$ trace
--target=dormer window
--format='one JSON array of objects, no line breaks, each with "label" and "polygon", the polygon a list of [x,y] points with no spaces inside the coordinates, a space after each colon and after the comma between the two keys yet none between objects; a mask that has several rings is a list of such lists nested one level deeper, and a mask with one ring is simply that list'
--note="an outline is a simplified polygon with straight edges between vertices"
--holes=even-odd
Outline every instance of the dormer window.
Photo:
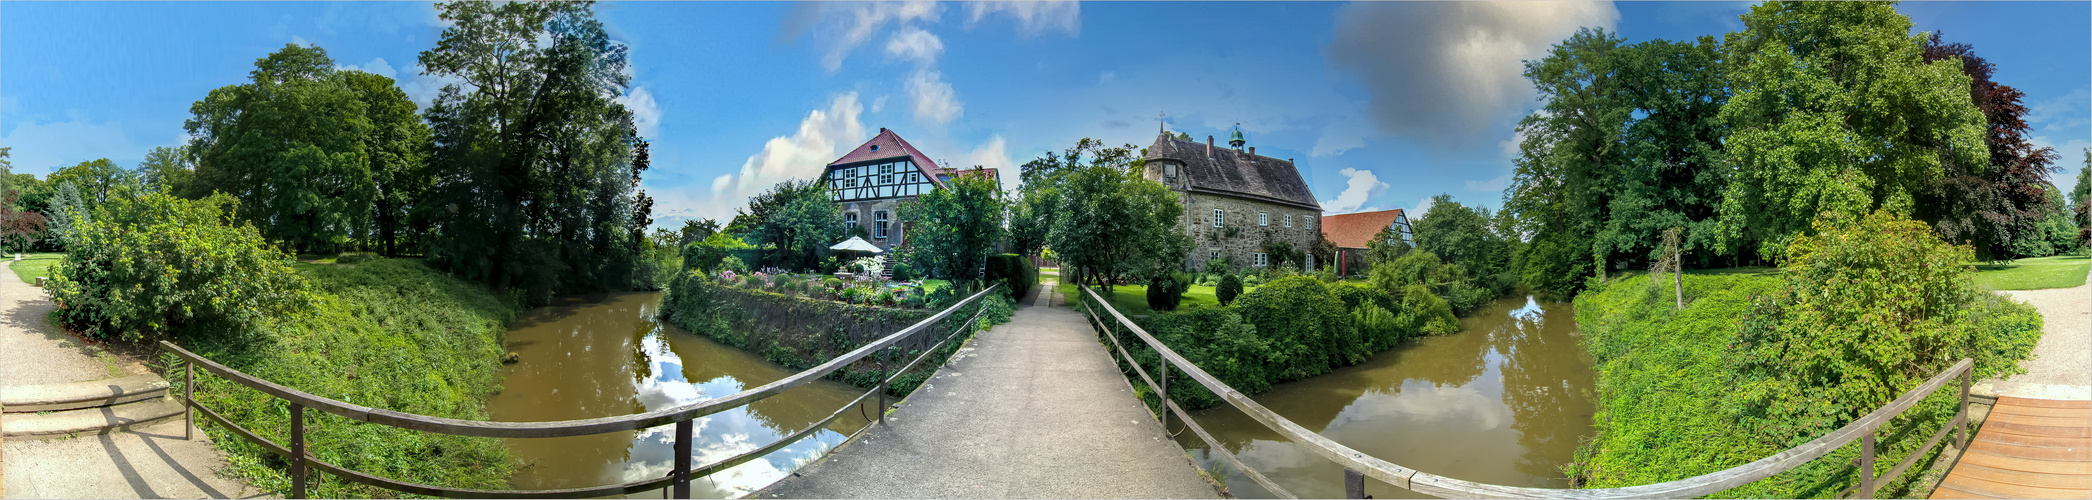
[{"label": "dormer window", "polygon": [[871,151],[875,152],[880,150],[880,146],[875,144],[870,146],[870,151]]}]

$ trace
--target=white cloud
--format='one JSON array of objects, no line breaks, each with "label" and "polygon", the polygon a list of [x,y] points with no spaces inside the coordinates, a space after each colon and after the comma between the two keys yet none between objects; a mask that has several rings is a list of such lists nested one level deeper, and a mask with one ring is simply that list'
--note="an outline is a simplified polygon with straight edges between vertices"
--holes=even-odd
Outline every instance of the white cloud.
[{"label": "white cloud", "polygon": [[766,190],[780,182],[818,177],[826,165],[863,141],[868,135],[860,119],[862,108],[856,92],[836,96],[827,108],[810,111],[792,135],[775,137],[765,142],[761,150],[747,158],[739,172],[717,176],[708,186],[689,186],[676,188],[648,189],[658,199],[657,212],[686,217],[708,217],[724,221],[732,217],[736,208],[745,204],[748,197]]},{"label": "white cloud", "polygon": [[652,139],[659,138],[659,126],[661,122],[662,111],[647,88],[634,86],[627,94],[616,99],[618,103],[623,104],[633,115],[635,125],[641,137]]},{"label": "white cloud", "polygon": [[951,85],[942,80],[941,73],[933,69],[925,68],[916,71],[904,84],[904,89],[909,95],[913,105],[913,114],[916,119],[935,124],[946,124],[963,115],[964,109],[962,104],[958,101]]},{"label": "white cloud", "polygon": [[397,80],[397,72],[384,58],[379,57],[361,65],[355,65],[339,66],[338,69],[347,70],[357,70]]},{"label": "white cloud", "polygon": [[1406,216],[1413,222],[1423,217],[1435,203],[1435,198],[1432,196],[1426,196],[1414,207],[1406,210]]},{"label": "white cloud", "polygon": [[305,39],[301,36],[293,35],[291,38],[291,43],[302,46],[306,46],[313,45],[311,42]]},{"label": "white cloud", "polygon": [[2040,126],[2044,129],[2080,127],[2092,122],[2092,115],[2088,115],[2088,108],[2092,108],[2092,88],[2081,87],[2066,94],[2053,98],[2029,104],[2026,122],[2030,125]]},{"label": "white cloud", "polygon": [[955,168],[971,168],[976,165],[986,168],[997,169],[999,180],[1004,191],[1014,191],[1018,186],[1019,173],[1016,162],[1009,156],[1006,140],[999,135],[991,137],[987,142],[968,152],[961,154],[958,161],[949,166]]},{"label": "white cloud", "polygon": [[1080,5],[1073,1],[1004,1],[1000,2],[968,2],[968,17],[966,25],[969,30],[991,14],[1007,14],[1016,21],[1021,36],[1030,37],[1049,31],[1059,31],[1074,35],[1080,34]]},{"label": "white cloud", "polygon": [[1386,183],[1379,181],[1374,173],[1368,170],[1346,168],[1339,171],[1339,174],[1349,179],[1343,192],[1335,199],[1320,202],[1326,215],[1332,215],[1357,212],[1361,209],[1371,196],[1384,192],[1390,186]]},{"label": "white cloud", "polygon": [[912,26],[904,26],[891,37],[885,47],[885,52],[891,57],[915,62],[924,65],[934,63],[943,51],[943,45],[940,38],[928,32]]},{"label": "white cloud", "polygon": [[1455,147],[1474,143],[1476,134],[1532,100],[1534,91],[1522,75],[1522,61],[1539,59],[1551,45],[1567,37],[1580,27],[1613,28],[1620,14],[1607,2],[1390,2],[1349,4],[1338,14],[1328,55],[1333,67],[1360,74],[1371,98],[1369,108],[1377,124],[1386,132],[1417,136]]},{"label": "white cloud", "polygon": [[1501,192],[1507,184],[1510,177],[1511,176],[1507,174],[1493,179],[1482,181],[1477,181],[1471,180],[1465,181],[1465,187],[1468,191],[1487,193],[1494,193]]},{"label": "white cloud", "polygon": [[1339,155],[1349,150],[1364,147],[1364,138],[1366,131],[1364,126],[1351,119],[1343,119],[1327,123],[1311,149],[1310,155],[1316,157],[1326,157]]},{"label": "white cloud", "polygon": [[1117,78],[1115,71],[1105,71],[1100,74],[1098,84],[1101,85],[1108,84],[1114,82]]},{"label": "white cloud", "polygon": [[828,51],[823,55],[822,62],[824,68],[831,72],[838,71],[842,63],[850,53],[870,39],[889,22],[906,23],[913,21],[934,21],[938,19],[938,8],[934,2],[924,1],[903,2],[841,3],[822,4],[832,22],[828,23],[828,29],[819,32],[833,34]]},{"label": "white cloud", "polygon": [[410,68],[413,74],[405,78],[395,78],[402,91],[421,109],[429,108],[435,97],[439,96],[444,86],[455,84],[465,88],[468,84],[463,78],[455,76],[433,76],[426,74],[426,69],[417,62]]}]

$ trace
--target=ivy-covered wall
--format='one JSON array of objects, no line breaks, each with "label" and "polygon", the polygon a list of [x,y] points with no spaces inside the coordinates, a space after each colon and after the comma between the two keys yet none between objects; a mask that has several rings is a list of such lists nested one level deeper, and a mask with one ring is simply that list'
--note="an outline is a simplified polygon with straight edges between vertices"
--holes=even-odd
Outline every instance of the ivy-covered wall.
[{"label": "ivy-covered wall", "polygon": [[[891,334],[933,315],[935,311],[857,305],[718,284],[691,272],[672,285],[663,302],[663,319],[685,330],[752,353],[789,368],[803,370],[837,357],[870,341]],[[870,388],[878,383],[876,355],[840,371],[830,377],[860,387]],[[918,335],[897,345],[895,368],[958,326],[955,320],[934,332]]]}]

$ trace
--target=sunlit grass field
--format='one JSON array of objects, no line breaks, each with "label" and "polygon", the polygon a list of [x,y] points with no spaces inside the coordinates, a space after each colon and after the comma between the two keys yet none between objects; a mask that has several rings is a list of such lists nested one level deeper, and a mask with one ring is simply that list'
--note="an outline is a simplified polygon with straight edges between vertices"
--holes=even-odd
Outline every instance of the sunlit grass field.
[{"label": "sunlit grass field", "polygon": [[1979,285],[1996,290],[2027,290],[2077,287],[2086,283],[2088,271],[2092,271],[2092,257],[2080,256],[2060,256],[2020,259],[2007,263],[1975,264],[1977,271],[1974,278]]}]

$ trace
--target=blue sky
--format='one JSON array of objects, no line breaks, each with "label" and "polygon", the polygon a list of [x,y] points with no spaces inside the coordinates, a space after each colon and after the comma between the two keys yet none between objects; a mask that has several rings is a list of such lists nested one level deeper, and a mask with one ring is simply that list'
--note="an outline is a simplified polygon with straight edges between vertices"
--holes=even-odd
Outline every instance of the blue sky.
[{"label": "blue sky", "polygon": [[[643,185],[658,199],[657,220],[728,216],[752,194],[780,180],[807,176],[886,126],[945,163],[1006,168],[1007,184],[1015,185],[1015,165],[1086,137],[1145,146],[1154,140],[1159,118],[1196,137],[1221,136],[1238,122],[1262,155],[1293,159],[1330,212],[1419,207],[1429,196],[1447,192],[1460,201],[1496,208],[1511,170],[1516,120],[1539,105],[1518,66],[1582,26],[1604,27],[1633,41],[1717,36],[1742,27],[1737,18],[1750,2],[1323,3],[747,3],[607,2],[597,8],[615,38],[631,45],[635,87],[625,99],[640,115],[642,132],[654,140],[654,165]],[[317,43],[341,64],[395,77],[423,105],[444,82],[418,74],[417,55],[434,44],[442,28],[430,3],[44,3],[0,2],[0,145],[12,147],[15,172],[40,173],[98,157],[132,167],[153,147],[181,144],[189,106],[216,87],[241,83],[255,60],[289,43]],[[2060,185],[2074,177],[2092,137],[2092,11],[2087,2],[1918,2],[1898,5],[1920,31],[1940,30],[1998,65],[1997,80],[2025,91],[2035,140],[2062,153]]]}]

